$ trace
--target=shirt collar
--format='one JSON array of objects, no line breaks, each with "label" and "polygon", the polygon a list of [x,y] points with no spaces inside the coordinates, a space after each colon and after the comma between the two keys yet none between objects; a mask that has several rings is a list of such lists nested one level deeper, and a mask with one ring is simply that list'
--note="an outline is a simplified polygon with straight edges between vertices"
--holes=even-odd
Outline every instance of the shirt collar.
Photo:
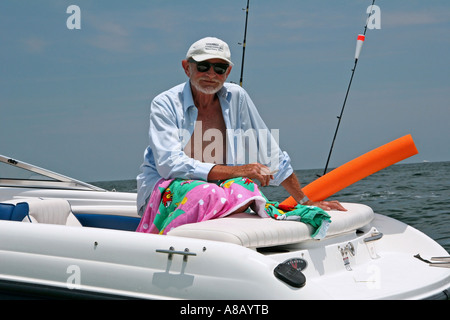
[{"label": "shirt collar", "polygon": [[[191,107],[195,106],[194,104],[191,87],[190,82],[191,81],[187,81],[184,86],[183,91],[183,110],[186,111]],[[225,84],[224,84],[222,88],[217,92],[218,97],[221,98],[228,100],[229,95],[228,94],[229,92]]]},{"label": "shirt collar", "polygon": [[228,95],[228,90],[225,85],[225,83],[222,88],[217,92],[218,97],[221,98],[219,97],[226,99],[227,99]]},{"label": "shirt collar", "polygon": [[191,81],[187,81],[184,86],[183,91],[183,110],[186,112],[189,108],[194,106],[194,103],[191,89],[190,82]]}]

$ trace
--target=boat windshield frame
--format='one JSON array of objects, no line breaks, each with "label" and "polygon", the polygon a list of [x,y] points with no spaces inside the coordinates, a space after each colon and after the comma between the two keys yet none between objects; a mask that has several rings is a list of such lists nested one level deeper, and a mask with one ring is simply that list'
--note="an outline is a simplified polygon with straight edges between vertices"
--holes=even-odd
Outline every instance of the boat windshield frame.
[{"label": "boat windshield frame", "polygon": [[[106,191],[106,190],[82,181],[77,180],[40,167],[8,157],[0,155],[0,168],[2,164],[9,165],[27,173],[27,178],[6,177],[2,176],[2,171],[0,170],[0,187],[10,187],[33,188],[69,189],[76,190],[102,191]],[[29,178],[32,176],[39,176],[36,178]]]}]

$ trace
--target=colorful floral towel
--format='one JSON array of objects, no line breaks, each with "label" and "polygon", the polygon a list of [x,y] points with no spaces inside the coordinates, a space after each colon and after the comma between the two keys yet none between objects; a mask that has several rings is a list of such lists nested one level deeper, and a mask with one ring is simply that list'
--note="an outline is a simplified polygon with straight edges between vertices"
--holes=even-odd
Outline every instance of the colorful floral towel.
[{"label": "colorful floral towel", "polygon": [[212,219],[224,217],[238,210],[250,206],[262,218],[270,217],[279,220],[295,220],[310,224],[313,228],[312,238],[319,239],[325,237],[328,226],[331,221],[329,215],[318,207],[298,205],[290,208],[283,207],[277,202],[271,202],[263,195],[258,186],[251,179],[239,177],[227,180],[216,184],[197,180],[183,180],[179,179],[161,180],[154,189],[145,212],[137,229],[138,232],[165,234],[175,227],[185,224],[199,222]]}]

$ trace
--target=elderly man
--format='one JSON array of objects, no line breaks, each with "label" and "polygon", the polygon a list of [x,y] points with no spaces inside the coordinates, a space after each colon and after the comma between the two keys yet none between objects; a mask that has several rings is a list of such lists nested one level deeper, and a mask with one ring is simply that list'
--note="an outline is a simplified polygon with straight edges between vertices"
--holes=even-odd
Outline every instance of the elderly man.
[{"label": "elderly man", "polygon": [[[290,164],[290,159],[287,153],[280,150],[273,136],[262,138],[259,134],[269,132],[246,91],[238,85],[225,83],[233,65],[228,45],[220,39],[209,37],[195,42],[189,49],[182,66],[189,80],[155,97],[151,104],[150,111],[149,145],[145,151],[141,174],[137,176],[138,188],[138,210],[141,216],[152,203],[148,203],[152,193],[161,191],[157,201],[172,199],[173,194],[166,191],[176,188],[162,182],[167,181],[191,181],[214,182],[243,177],[250,181],[257,180],[261,186],[274,185],[282,185],[299,204],[319,207],[325,210],[335,209],[346,210],[336,201],[311,202],[304,194]],[[243,163],[243,159],[251,158],[254,152],[248,150],[256,150],[254,143],[257,143],[257,153],[263,156],[257,159],[270,158],[269,163]],[[239,142],[239,134],[253,132],[255,137],[250,137],[246,146]],[[243,202],[241,207],[235,204],[231,213],[242,211],[255,202],[251,201]],[[188,198],[184,193],[181,202]],[[204,200],[199,196],[199,202],[203,204]]]}]

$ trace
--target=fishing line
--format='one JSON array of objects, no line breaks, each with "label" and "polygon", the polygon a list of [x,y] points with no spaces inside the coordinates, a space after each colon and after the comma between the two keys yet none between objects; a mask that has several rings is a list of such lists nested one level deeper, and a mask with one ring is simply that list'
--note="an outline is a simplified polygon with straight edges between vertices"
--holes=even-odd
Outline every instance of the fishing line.
[{"label": "fishing line", "polygon": [[341,111],[339,116],[337,116],[338,120],[337,126],[334,135],[329,153],[323,174],[324,176],[327,172],[329,162],[334,145],[339,128],[342,118],[344,110],[350,89],[354,75],[357,65],[359,59],[359,55],[364,41],[369,21],[369,19],[372,14],[375,0],[373,0],[370,11],[367,18],[363,34],[358,35],[356,48],[355,55],[355,59],[350,80],[348,86]]}]

